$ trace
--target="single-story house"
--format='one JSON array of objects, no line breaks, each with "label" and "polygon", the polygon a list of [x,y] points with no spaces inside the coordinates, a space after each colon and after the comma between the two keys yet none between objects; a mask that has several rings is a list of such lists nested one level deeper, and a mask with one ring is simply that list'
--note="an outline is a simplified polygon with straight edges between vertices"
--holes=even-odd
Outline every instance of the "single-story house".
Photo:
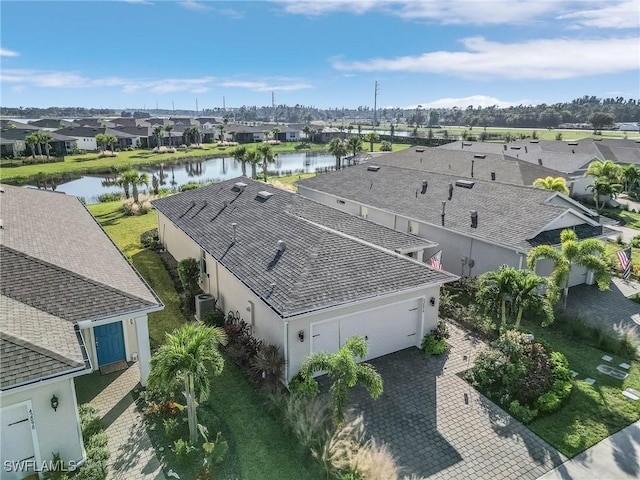
[{"label": "single-story house", "polygon": [[285,357],[285,380],[289,381],[298,371],[304,358],[315,351],[335,352],[350,336],[361,335],[369,340],[369,359],[421,344],[422,336],[437,325],[440,284],[457,279],[454,275],[431,267],[421,261],[424,251],[435,246],[432,242],[358,218],[264,183],[241,177],[154,201],[157,210],[160,241],[177,261],[193,257],[201,262],[201,289],[215,297],[225,312],[237,312],[251,327],[256,336],[280,347]]},{"label": "single-story house", "polygon": [[73,125],[73,122],[67,120],[61,119],[45,118],[29,122],[29,124],[44,130],[54,131],[58,129],[63,128],[67,126]]},{"label": "single-story house", "polygon": [[[30,156],[32,153],[25,141],[29,135],[40,132],[50,135],[51,139],[49,143],[50,147],[49,152],[52,157],[62,157],[72,153],[76,146],[76,139],[56,132],[41,130],[36,127],[30,128],[3,128],[0,131],[0,136],[3,140],[3,157],[5,152],[8,155],[19,153],[23,153]],[[8,146],[12,142],[14,143],[13,147]],[[42,156],[46,153],[42,148]]]},{"label": "single-story house", "polygon": [[[22,479],[27,474],[23,469],[36,469],[45,461],[52,460],[52,452],[59,452],[63,462],[83,462],[85,457],[73,377],[87,374],[104,366],[126,368],[129,362],[139,362],[141,384],[145,385],[149,370],[150,352],[147,315],[164,307],[160,301],[77,198],[58,193],[0,185],[0,259],[2,266],[2,284],[0,290],[0,456],[3,480]],[[20,472],[15,462],[23,462]],[[8,472],[5,465],[15,466]]]},{"label": "single-story house", "polygon": [[121,149],[125,149],[129,147],[135,147],[138,136],[122,130],[109,127],[75,126],[71,126],[57,130],[54,133],[75,139],[79,149],[90,151],[94,151],[98,150],[96,135],[101,134],[113,135],[117,140],[117,147]]},{"label": "single-story house", "polygon": [[[554,245],[559,243],[560,233],[564,228],[573,228],[581,239],[603,236],[603,228],[596,213],[563,194],[547,190],[458,175],[449,175],[384,165],[364,164],[298,181],[298,194],[348,213],[366,218],[381,225],[437,242],[442,248],[443,269],[462,276],[473,276],[498,269],[503,263],[520,269],[526,265],[526,254],[532,247],[543,243]],[[585,269],[573,268],[571,286],[592,280]],[[547,274],[552,267],[549,261],[539,261],[538,273]]]}]

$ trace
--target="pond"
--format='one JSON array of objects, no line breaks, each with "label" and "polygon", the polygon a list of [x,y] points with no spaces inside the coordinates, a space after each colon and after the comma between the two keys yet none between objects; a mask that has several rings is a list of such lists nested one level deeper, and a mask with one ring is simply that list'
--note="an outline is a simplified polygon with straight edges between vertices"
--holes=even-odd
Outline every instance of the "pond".
[{"label": "pond", "polygon": [[[180,186],[190,182],[200,183],[214,181],[224,180],[241,176],[241,164],[230,157],[194,160],[174,164],[158,164],[135,167],[140,171],[148,173],[150,180],[152,175],[156,175],[161,181],[161,186],[171,188]],[[335,156],[314,152],[304,152],[302,153],[282,153],[277,156],[275,163],[269,166],[269,176],[279,176],[298,173],[309,173],[314,172],[319,168],[331,167],[335,165]],[[73,180],[55,185],[55,191],[84,198],[87,203],[98,203],[98,197],[106,193],[123,193],[122,188],[113,184],[114,178],[106,175],[87,175]],[[247,175],[251,175],[251,167],[247,164]],[[47,188],[51,189],[51,181],[46,181]],[[258,174],[262,172],[261,163],[257,169]],[[34,183],[31,187],[38,187]],[[146,191],[142,187],[141,192]]]}]

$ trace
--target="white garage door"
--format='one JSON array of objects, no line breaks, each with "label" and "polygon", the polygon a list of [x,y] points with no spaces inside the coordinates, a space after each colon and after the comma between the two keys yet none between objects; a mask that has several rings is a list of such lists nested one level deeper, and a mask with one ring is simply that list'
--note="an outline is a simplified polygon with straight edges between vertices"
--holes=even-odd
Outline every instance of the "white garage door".
[{"label": "white garage door", "polygon": [[1,445],[2,473],[0,476],[3,480],[7,479],[22,478],[26,475],[26,470],[33,470],[37,460],[34,445],[32,433],[35,427],[32,422],[32,410],[30,402],[29,403],[2,408],[0,413],[1,419]]},{"label": "white garage door", "polygon": [[363,336],[368,340],[369,348],[366,359],[371,359],[401,350],[419,344],[418,335],[422,313],[422,298],[390,305],[376,309],[351,315],[328,321],[311,325],[311,352],[322,351],[333,353],[349,338],[353,336]]}]

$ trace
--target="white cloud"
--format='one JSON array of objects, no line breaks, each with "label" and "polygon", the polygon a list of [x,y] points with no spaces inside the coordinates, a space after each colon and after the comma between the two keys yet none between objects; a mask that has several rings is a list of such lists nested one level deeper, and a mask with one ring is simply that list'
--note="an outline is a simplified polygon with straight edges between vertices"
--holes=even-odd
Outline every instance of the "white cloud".
[{"label": "white cloud", "polygon": [[11,88],[11,91],[15,93],[21,93],[25,91],[26,89],[26,87],[22,85],[16,85]]},{"label": "white cloud", "polygon": [[182,1],[178,4],[187,9],[197,11],[207,11],[212,10],[210,6],[204,4],[196,1],[194,0],[184,0],[186,1]]},{"label": "white cloud", "polygon": [[[494,106],[504,108],[515,105],[532,105],[533,103],[529,100],[507,101],[501,100],[495,97],[480,95],[471,95],[471,96],[455,98],[450,97],[438,99],[433,101],[420,103],[424,108],[450,108],[457,107],[462,109],[472,105],[476,108],[479,106],[484,108]],[[417,108],[417,104],[415,105],[403,107],[407,109],[413,109]]]},{"label": "white cloud", "polygon": [[147,0],[122,0],[123,2],[132,4],[136,4],[153,5],[153,3]]},{"label": "white cloud", "polygon": [[557,18],[561,20],[575,20],[578,25],[584,27],[607,28],[621,29],[622,28],[640,28],[640,7],[637,0],[624,0],[613,4],[609,4],[600,8],[588,9],[578,11],[558,16]]},{"label": "white cloud", "polygon": [[636,37],[597,39],[543,39],[531,40],[518,43],[503,43],[489,41],[482,37],[472,37],[461,40],[466,48],[462,51],[440,51],[430,52],[419,55],[390,58],[377,58],[361,61],[349,61],[337,58],[332,61],[335,69],[347,71],[389,71],[443,74],[482,80],[493,78],[524,79],[565,79],[592,75],[607,74],[640,69],[640,43]]},{"label": "white cloud", "polygon": [[266,81],[244,81],[230,80],[219,83],[219,86],[227,88],[239,88],[251,90],[259,92],[270,91],[295,91],[297,90],[313,88],[312,85],[304,82],[280,80]]},{"label": "white cloud", "polygon": [[14,57],[19,56],[19,53],[14,51],[10,50],[0,47],[0,57]]}]

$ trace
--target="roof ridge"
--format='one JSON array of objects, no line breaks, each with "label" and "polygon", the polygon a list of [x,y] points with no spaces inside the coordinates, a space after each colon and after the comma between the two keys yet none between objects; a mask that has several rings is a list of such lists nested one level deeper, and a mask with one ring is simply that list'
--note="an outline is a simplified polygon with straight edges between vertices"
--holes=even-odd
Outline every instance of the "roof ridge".
[{"label": "roof ridge", "polygon": [[90,278],[57,265],[38,258],[4,245],[0,245],[0,251],[5,250],[17,256],[19,256],[30,261],[52,269],[83,281],[95,286],[106,289],[126,297],[130,299],[139,301],[149,305],[154,305],[150,302],[142,298],[111,286]]},{"label": "roof ridge", "polygon": [[[0,338],[21,347],[29,349],[43,355],[71,366],[77,366],[83,362],[78,362],[75,360],[60,354],[40,345],[34,343],[24,338],[2,331],[4,332],[0,332]],[[81,348],[83,346],[77,345]]]}]

